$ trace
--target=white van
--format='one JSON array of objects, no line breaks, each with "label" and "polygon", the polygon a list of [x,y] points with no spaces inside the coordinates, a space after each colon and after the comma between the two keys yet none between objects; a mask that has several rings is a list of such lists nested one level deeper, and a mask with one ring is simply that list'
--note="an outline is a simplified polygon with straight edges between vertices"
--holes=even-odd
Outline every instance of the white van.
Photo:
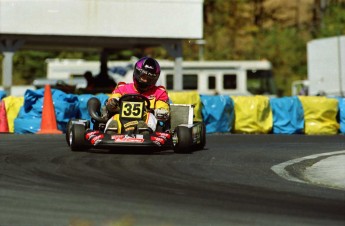
[{"label": "white van", "polygon": [[[182,90],[196,90],[201,94],[212,95],[216,94],[235,95],[261,95],[276,96],[276,89],[273,78],[271,63],[264,60],[262,61],[182,61]],[[83,75],[86,71],[90,71],[95,75],[99,74],[100,64],[98,61],[92,61],[65,59],[47,59],[47,81],[61,80],[69,84],[82,88],[87,84],[82,82]],[[108,61],[109,74],[118,82],[132,82],[133,67],[135,59],[128,61]],[[169,90],[174,90],[174,61],[161,60],[157,59],[161,67],[161,76],[157,83],[159,85],[163,85]],[[43,82],[42,80],[36,82],[36,87],[40,81]]]}]

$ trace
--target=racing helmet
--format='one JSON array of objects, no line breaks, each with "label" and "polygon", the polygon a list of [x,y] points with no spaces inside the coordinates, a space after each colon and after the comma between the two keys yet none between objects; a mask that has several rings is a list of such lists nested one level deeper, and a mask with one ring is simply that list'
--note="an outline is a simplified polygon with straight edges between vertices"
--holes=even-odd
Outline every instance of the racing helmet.
[{"label": "racing helmet", "polygon": [[139,92],[143,92],[147,91],[154,86],[159,78],[161,70],[160,67],[159,63],[154,59],[149,57],[143,57],[137,61],[134,68],[133,77],[134,84],[136,88]]}]

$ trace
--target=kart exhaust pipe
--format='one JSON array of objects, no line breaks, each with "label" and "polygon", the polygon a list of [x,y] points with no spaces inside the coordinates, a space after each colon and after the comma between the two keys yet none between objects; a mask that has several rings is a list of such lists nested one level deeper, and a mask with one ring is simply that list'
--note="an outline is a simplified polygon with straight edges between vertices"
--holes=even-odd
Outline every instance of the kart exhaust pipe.
[{"label": "kart exhaust pipe", "polygon": [[97,121],[101,123],[106,123],[108,119],[107,118],[109,117],[102,117],[101,114],[100,110],[101,106],[101,103],[98,98],[94,97],[93,97],[89,99],[87,103],[87,108],[89,113],[91,117],[92,118]]}]

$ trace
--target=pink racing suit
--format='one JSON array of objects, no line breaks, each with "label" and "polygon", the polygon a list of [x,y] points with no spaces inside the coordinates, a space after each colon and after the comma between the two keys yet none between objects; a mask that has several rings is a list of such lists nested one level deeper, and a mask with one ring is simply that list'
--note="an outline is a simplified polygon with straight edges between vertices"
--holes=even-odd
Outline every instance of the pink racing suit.
[{"label": "pink racing suit", "polygon": [[[150,108],[153,109],[157,109],[162,108],[170,112],[169,98],[166,89],[162,86],[155,86],[153,87],[149,90],[145,92],[141,93],[135,88],[134,83],[129,83],[119,82],[117,86],[112,93],[109,99],[114,98],[119,99],[122,95],[127,94],[140,94],[144,96],[150,100]],[[146,122],[150,128],[151,128],[154,132],[156,128],[157,120],[154,115],[150,113],[147,118]],[[116,115],[110,120],[118,120],[118,116]]]},{"label": "pink racing suit", "polygon": [[111,95],[110,98],[120,98],[122,95],[127,94],[140,94],[148,98],[150,101],[151,108],[154,109],[163,108],[169,111],[170,111],[170,108],[168,102],[169,102],[169,98],[166,89],[162,86],[155,86],[151,89],[143,93],[139,93],[136,88],[135,89],[134,83],[126,83],[120,82],[114,90]]}]

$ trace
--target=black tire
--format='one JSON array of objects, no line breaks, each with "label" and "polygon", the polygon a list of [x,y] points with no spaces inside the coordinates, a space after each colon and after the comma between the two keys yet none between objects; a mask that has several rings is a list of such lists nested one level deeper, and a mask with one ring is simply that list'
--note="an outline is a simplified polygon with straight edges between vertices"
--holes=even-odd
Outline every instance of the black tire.
[{"label": "black tire", "polygon": [[[74,123],[75,122],[79,121],[79,119],[70,119],[67,124],[66,127],[66,133],[65,135],[66,141],[68,145],[69,147],[70,145],[70,135],[72,126]],[[90,128],[90,121],[88,121],[82,120],[86,122],[84,122],[85,128],[84,126],[85,130],[89,128]]]},{"label": "black tire", "polygon": [[80,124],[73,124],[71,128],[69,137],[70,143],[70,147],[72,151],[84,151],[88,146],[85,140],[85,129],[84,125]]},{"label": "black tire", "polygon": [[197,144],[196,149],[199,150],[203,150],[206,144],[206,128],[205,123],[201,122],[200,140],[200,142],[201,143]]},{"label": "black tire", "polygon": [[176,143],[174,147],[174,152],[177,153],[188,153],[192,152],[192,142],[193,142],[192,138],[192,134],[189,128],[182,126],[177,126],[175,130],[175,134],[177,139]]}]

